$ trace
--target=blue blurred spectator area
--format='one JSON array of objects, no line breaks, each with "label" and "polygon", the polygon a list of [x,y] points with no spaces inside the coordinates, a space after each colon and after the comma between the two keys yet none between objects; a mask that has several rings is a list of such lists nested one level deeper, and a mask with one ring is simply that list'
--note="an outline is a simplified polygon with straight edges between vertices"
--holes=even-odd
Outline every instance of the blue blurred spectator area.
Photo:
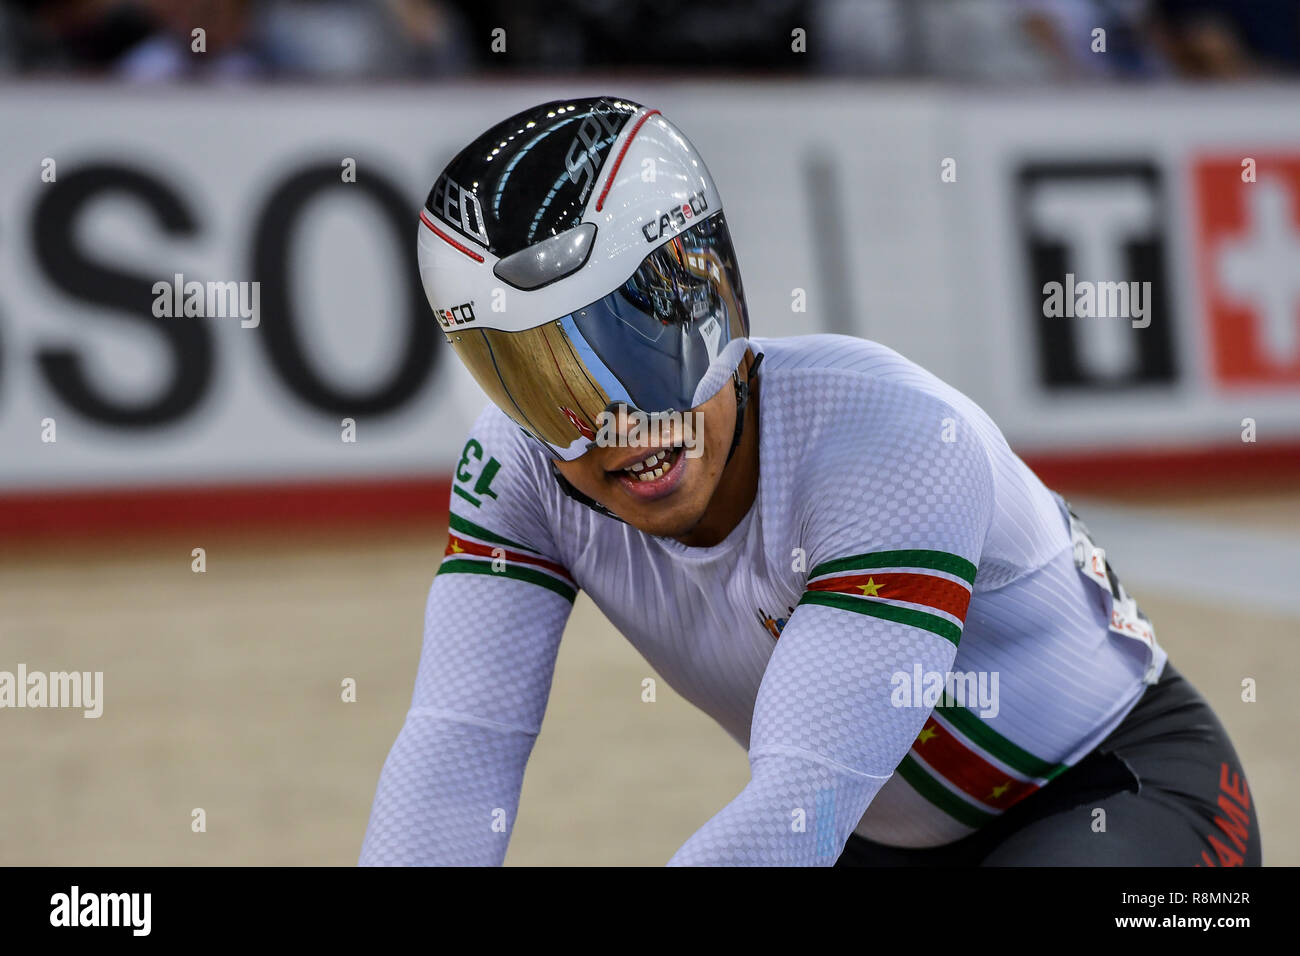
[{"label": "blue blurred spectator area", "polygon": [[[93,75],[141,82],[409,78],[522,72],[763,73],[917,77],[986,82],[1145,80],[1165,78],[1246,79],[1300,71],[1300,0],[29,0],[0,0],[0,75],[46,76]],[[192,51],[194,29],[203,28],[206,52]],[[1106,51],[1094,52],[1094,29],[1105,29]],[[796,30],[803,30],[807,46],[796,50]]]}]

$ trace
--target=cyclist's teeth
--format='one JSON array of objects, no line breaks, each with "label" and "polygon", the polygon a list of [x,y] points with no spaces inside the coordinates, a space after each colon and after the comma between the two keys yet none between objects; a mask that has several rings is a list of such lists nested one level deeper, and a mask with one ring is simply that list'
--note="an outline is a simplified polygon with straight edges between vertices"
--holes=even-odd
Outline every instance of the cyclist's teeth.
[{"label": "cyclist's teeth", "polygon": [[638,475],[646,469],[652,468],[668,454],[664,451],[659,451],[652,454],[642,461],[634,464],[625,470],[630,471]]},{"label": "cyclist's teeth", "polygon": [[652,481],[662,476],[670,467],[668,460],[670,456],[670,450],[661,450],[652,454],[642,461],[631,466],[624,470],[630,473],[640,481]]}]

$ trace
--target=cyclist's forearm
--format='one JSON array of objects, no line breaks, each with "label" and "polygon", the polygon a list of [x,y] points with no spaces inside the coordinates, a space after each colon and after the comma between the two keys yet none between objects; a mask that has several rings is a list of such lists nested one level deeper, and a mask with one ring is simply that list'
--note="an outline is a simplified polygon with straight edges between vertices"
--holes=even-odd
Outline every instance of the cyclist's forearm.
[{"label": "cyclist's forearm", "polygon": [[535,736],[527,730],[425,708],[413,708],[387,759],[380,778],[360,858],[359,865],[501,865],[514,822],[524,770]]}]

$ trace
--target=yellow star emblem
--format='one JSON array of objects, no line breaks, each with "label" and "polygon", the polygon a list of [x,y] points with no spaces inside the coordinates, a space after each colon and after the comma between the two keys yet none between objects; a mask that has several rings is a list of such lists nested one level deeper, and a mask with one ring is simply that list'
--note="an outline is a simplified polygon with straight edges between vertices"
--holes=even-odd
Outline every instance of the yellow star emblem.
[{"label": "yellow star emblem", "polygon": [[868,582],[864,585],[858,585],[857,587],[862,591],[865,596],[877,596],[879,590],[882,586],[875,583],[873,578],[869,578]]},{"label": "yellow star emblem", "polygon": [[460,545],[457,539],[453,537],[450,540],[449,550],[453,553],[461,553],[465,550]]},{"label": "yellow star emblem", "polygon": [[921,732],[917,739],[917,744],[923,744],[933,737],[937,736],[937,731],[932,727],[926,726]]},{"label": "yellow star emblem", "polygon": [[994,787],[991,795],[993,799],[998,799],[1002,797],[1010,787],[1010,780],[1002,785]]}]

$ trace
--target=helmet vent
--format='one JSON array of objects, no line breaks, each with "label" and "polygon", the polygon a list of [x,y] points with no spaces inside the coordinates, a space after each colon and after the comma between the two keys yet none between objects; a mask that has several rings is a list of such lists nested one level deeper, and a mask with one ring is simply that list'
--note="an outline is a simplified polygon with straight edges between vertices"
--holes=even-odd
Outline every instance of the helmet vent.
[{"label": "helmet vent", "polygon": [[594,223],[584,223],[541,241],[499,260],[492,271],[497,277],[520,290],[531,291],[570,275],[585,264],[593,246],[597,228]]}]

